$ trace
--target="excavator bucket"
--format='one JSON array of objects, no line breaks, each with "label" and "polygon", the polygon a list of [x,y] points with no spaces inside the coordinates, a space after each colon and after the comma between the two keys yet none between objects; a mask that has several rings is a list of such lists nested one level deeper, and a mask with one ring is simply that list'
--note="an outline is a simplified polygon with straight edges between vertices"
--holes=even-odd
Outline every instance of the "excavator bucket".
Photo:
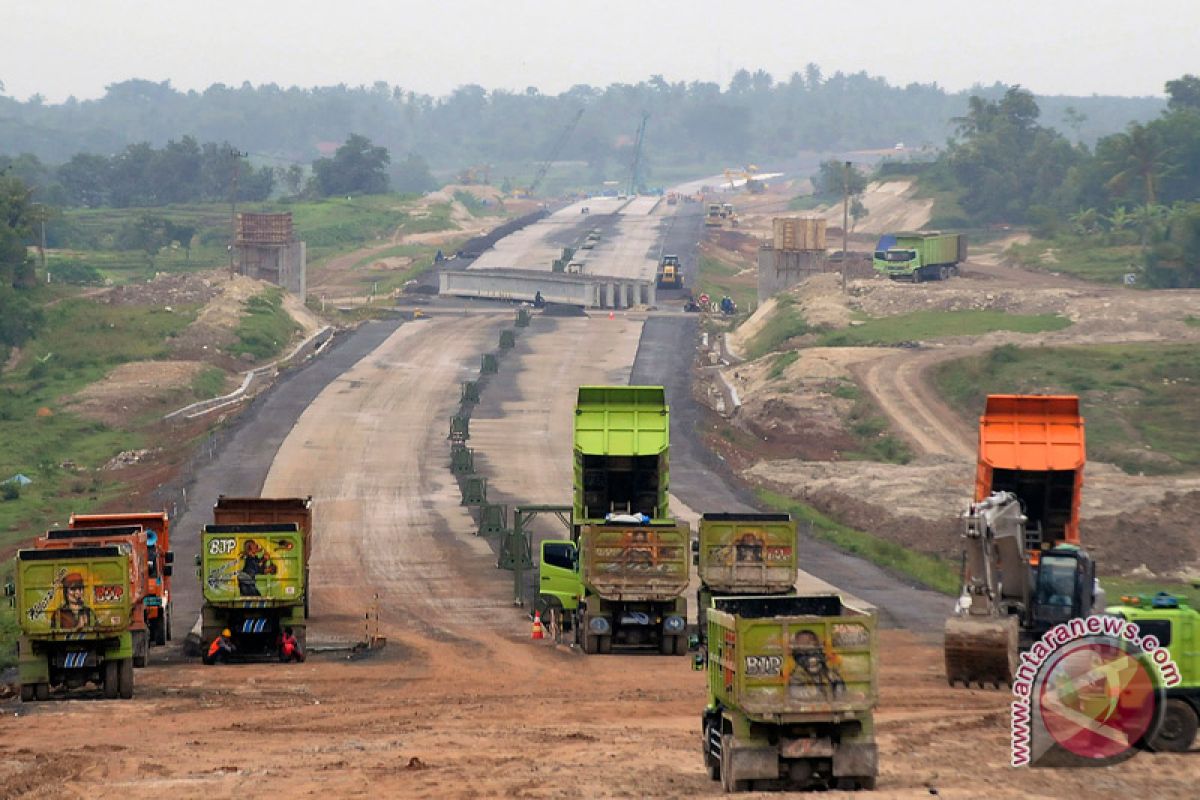
[{"label": "excavator bucket", "polygon": [[1016,616],[990,617],[953,616],[947,619],[944,631],[944,649],[947,680],[951,686],[961,683],[965,686],[976,684],[982,687],[988,684],[998,687],[1013,684],[1018,663],[1019,625]]}]

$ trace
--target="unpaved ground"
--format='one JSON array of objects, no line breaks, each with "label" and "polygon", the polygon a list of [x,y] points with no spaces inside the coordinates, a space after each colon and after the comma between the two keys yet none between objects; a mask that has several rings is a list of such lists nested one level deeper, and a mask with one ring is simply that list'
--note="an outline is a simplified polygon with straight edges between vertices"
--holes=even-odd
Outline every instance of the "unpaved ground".
[{"label": "unpaved ground", "polygon": [[[446,470],[445,420],[457,403],[460,381],[476,374],[479,351],[492,348],[499,323],[490,316],[440,318],[406,325],[319,395],[284,443],[265,487],[267,493],[313,492],[318,519],[310,641],[350,641],[362,636],[364,617],[378,598],[379,630],[390,641],[381,654],[361,662],[316,655],[306,665],[156,665],[138,673],[138,697],[126,703],[77,700],[24,706],[12,700],[0,705],[0,797],[231,797],[282,791],[290,796],[377,797],[696,797],[720,793],[704,774],[697,749],[705,681],[683,658],[652,656],[585,657],[547,642],[529,642],[525,613],[509,605],[509,581],[473,528]],[[1011,771],[1007,764],[1007,697],[1001,692],[949,690],[941,674],[939,646],[901,631],[884,631],[880,653],[882,697],[878,716],[882,798],[928,796],[929,786],[945,797],[1064,797],[1085,793],[1145,797],[1190,797],[1196,767],[1189,756],[1143,756],[1108,770]],[[550,381],[520,383],[528,401],[556,396],[565,386]],[[568,386],[594,365],[555,356]],[[536,433],[516,414],[508,429],[514,448]],[[523,468],[512,473],[513,491],[521,491]],[[559,331],[539,334],[575,347]],[[544,352],[546,341],[529,342],[530,354]]]},{"label": "unpaved ground", "polygon": [[[999,345],[1050,346],[1112,343],[1200,341],[1200,331],[1184,322],[1200,308],[1200,291],[1134,291],[1101,286],[1062,276],[1030,272],[1005,263],[1002,253],[1020,234],[978,249],[959,279],[916,285],[879,280],[852,280],[844,293],[835,275],[818,275],[790,291],[793,307],[812,323],[835,329],[848,326],[854,313],[883,317],[922,311],[989,310],[1015,314],[1058,314],[1073,323],[1061,331],[1027,334],[998,331],[980,336],[949,337],[898,348],[816,348],[814,336],[796,338],[787,347],[798,350],[798,359],[773,377],[777,354],[724,368],[723,376],[737,391],[742,404],[731,421],[757,442],[752,451],[739,441],[747,478],[810,502],[836,518],[927,552],[944,554],[962,505],[970,498],[976,446],[976,427],[944,402],[928,381],[931,368],[946,361],[983,353]],[[1200,575],[1200,542],[1193,536],[1184,508],[1197,498],[1197,476],[1137,477],[1105,464],[1090,463],[1083,509],[1086,539],[1108,573],[1133,571],[1177,580]],[[851,383],[858,386],[919,458],[906,466],[840,460],[856,444],[847,419],[854,405]],[[779,314],[777,300],[766,302],[730,339],[734,353]],[[1128,537],[1134,529],[1144,535],[1145,546],[1128,548]]]},{"label": "unpaved ground", "polygon": [[101,380],[86,387],[71,397],[63,408],[112,426],[122,426],[149,410],[165,407],[171,403],[182,406],[194,399],[190,392],[191,382],[209,365],[199,361],[147,361],[122,364],[112,370]]}]

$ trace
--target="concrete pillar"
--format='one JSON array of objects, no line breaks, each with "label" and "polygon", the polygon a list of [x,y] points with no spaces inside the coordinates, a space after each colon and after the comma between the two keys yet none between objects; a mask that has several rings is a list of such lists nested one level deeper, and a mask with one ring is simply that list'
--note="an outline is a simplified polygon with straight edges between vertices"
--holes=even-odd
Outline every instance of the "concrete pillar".
[{"label": "concrete pillar", "polygon": [[615,285],[611,283],[605,284],[605,294],[604,307],[609,308],[615,308]]},{"label": "concrete pillar", "polygon": [[620,284],[620,308],[630,308],[630,286],[627,282]]},{"label": "concrete pillar", "polygon": [[652,281],[646,284],[647,301],[647,305],[652,306],[656,306],[657,303],[656,298],[656,283]]}]

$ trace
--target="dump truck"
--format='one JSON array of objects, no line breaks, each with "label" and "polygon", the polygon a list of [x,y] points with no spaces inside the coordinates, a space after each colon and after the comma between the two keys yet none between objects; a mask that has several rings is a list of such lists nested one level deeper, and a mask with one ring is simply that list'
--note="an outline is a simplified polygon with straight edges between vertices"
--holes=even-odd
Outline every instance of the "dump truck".
[{"label": "dump truck", "polygon": [[1136,623],[1141,637],[1154,636],[1170,655],[1178,674],[1178,681],[1165,687],[1166,703],[1158,729],[1151,733],[1145,744],[1152,750],[1160,752],[1187,752],[1194,744],[1200,721],[1200,612],[1181,598],[1166,592],[1122,596],[1120,605],[1108,607],[1105,613]]},{"label": "dump truck", "polygon": [[171,548],[169,515],[165,511],[157,512],[136,512],[93,514],[71,514],[67,528],[78,529],[114,527],[137,525],[145,529],[147,534],[149,585],[143,604],[151,645],[164,646],[172,637],[172,577],[174,554]]},{"label": "dump truck", "polygon": [[132,698],[134,689],[133,646],[130,625],[133,612],[129,554],[116,545],[24,550],[17,551],[15,585],[11,587],[21,635],[18,640],[18,669],[22,701],[47,700],[52,689],[78,690],[91,683],[101,690],[105,698]]},{"label": "dump truck", "polygon": [[311,589],[309,566],[313,543],[313,524],[312,497],[285,497],[275,498],[253,497],[232,497],[220,495],[213,509],[213,523],[219,525],[227,525],[245,523],[263,524],[276,523],[295,523],[303,535],[304,594],[303,603],[305,618],[309,618]]},{"label": "dump truck", "polygon": [[61,549],[78,547],[115,546],[129,556],[129,571],[131,611],[130,628],[133,651],[133,665],[139,669],[147,664],[150,642],[149,627],[145,612],[145,601],[156,581],[151,579],[148,566],[150,555],[148,544],[148,534],[139,524],[134,526],[102,527],[87,529],[53,529],[48,531],[34,543],[38,549]]},{"label": "dump truck", "polygon": [[927,280],[945,280],[958,274],[958,264],[967,259],[967,237],[962,234],[946,234],[935,232],[904,232],[884,235],[877,243],[873,258],[873,267],[878,273],[897,280],[908,280],[915,283]]},{"label": "dump truck", "polygon": [[721,227],[724,217],[721,204],[717,203],[711,203],[707,205],[707,212],[704,222],[705,226],[714,227]]},{"label": "dump truck", "polygon": [[295,522],[261,524],[247,523],[205,525],[201,532],[201,552],[197,557],[203,597],[201,643],[206,647],[225,629],[229,629],[239,657],[275,656],[282,631],[289,626],[302,649],[305,643],[306,551],[304,533]]},{"label": "dump truck", "polygon": [[698,539],[693,543],[700,581],[697,599],[697,633],[702,644],[707,638],[706,613],[715,596],[734,595],[766,595],[787,594],[794,591],[798,573],[798,543],[796,522],[787,513],[704,513],[699,523]]},{"label": "dump truck", "polygon": [[662,386],[581,386],[578,390],[574,429],[574,491],[571,540],[543,540],[539,571],[539,604],[574,634],[575,641],[587,653],[610,653],[614,644],[625,648],[657,648],[661,654],[686,655],[687,589],[690,576],[690,527],[669,517],[669,411]]},{"label": "dump truck", "polygon": [[1018,655],[1056,625],[1104,607],[1104,594],[1096,578],[1096,565],[1080,542],[1079,515],[1085,460],[1084,423],[1076,396],[990,395],[981,419],[974,499],[963,516],[962,550],[963,584],[955,610],[945,623],[945,665],[949,684],[1011,684],[1016,674]]},{"label": "dump truck", "polygon": [[675,255],[662,255],[658,269],[656,279],[658,288],[666,288],[679,289],[683,288],[682,266],[679,257]]},{"label": "dump truck", "polygon": [[697,656],[696,668],[707,668],[709,699],[701,720],[703,759],[710,779],[720,780],[726,792],[766,789],[874,789],[878,770],[873,713],[878,697],[876,622],[874,615],[846,604],[837,594],[716,597],[707,615],[709,648]]}]

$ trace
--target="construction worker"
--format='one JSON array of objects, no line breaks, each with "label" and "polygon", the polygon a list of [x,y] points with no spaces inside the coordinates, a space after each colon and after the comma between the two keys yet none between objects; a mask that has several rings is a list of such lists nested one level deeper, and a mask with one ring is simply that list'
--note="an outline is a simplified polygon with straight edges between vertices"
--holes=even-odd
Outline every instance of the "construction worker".
[{"label": "construction worker", "polygon": [[290,626],[285,628],[280,638],[279,651],[279,658],[281,662],[285,663],[290,661],[301,662],[305,661],[305,655],[293,633],[293,629]]},{"label": "construction worker", "polygon": [[211,643],[203,660],[203,664],[210,665],[221,663],[228,663],[232,654],[236,652],[236,646],[232,640],[232,633],[227,627]]}]

